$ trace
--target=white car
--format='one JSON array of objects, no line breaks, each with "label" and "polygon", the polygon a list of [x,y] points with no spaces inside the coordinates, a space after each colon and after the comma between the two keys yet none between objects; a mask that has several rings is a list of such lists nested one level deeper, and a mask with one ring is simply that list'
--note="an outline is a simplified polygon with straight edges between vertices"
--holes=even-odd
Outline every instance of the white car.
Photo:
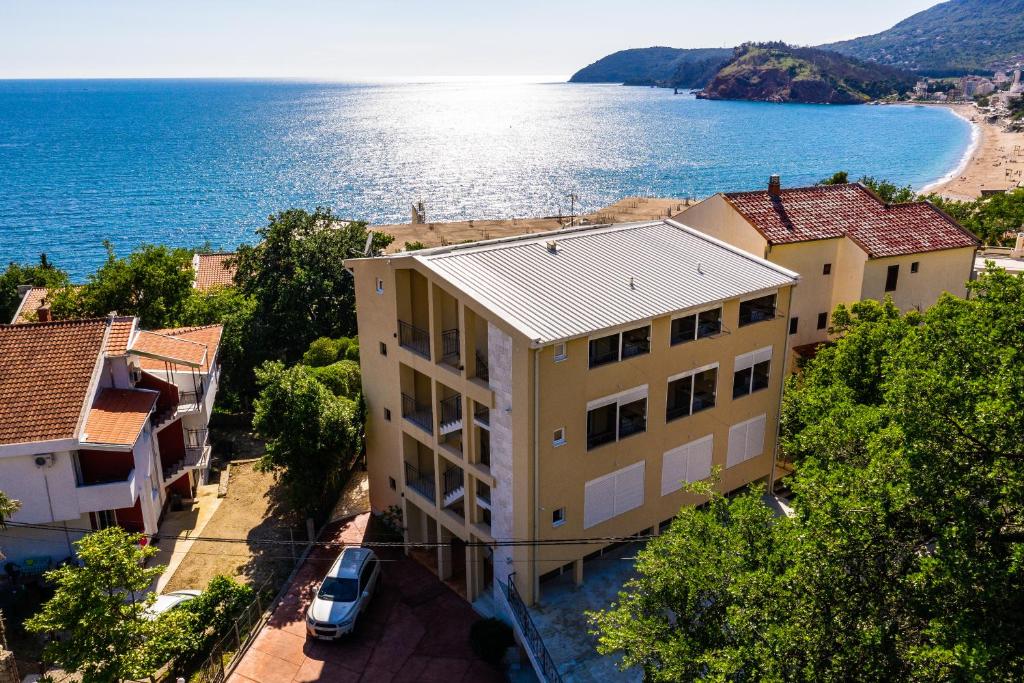
[{"label": "white car", "polygon": [[147,619],[154,620],[162,614],[179,606],[184,603],[194,599],[202,594],[200,590],[180,590],[158,596],[154,602],[143,612],[143,616]]},{"label": "white car", "polygon": [[380,562],[373,550],[357,547],[346,547],[333,564],[318,589],[315,597],[306,614],[306,628],[308,636],[326,640],[332,640],[352,632],[355,627],[357,618],[368,606],[378,582],[380,573]]}]

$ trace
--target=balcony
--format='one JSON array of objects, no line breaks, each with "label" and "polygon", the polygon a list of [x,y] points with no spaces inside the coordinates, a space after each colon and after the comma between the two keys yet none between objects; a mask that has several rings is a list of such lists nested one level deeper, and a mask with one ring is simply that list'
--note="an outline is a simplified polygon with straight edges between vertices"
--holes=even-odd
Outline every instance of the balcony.
[{"label": "balcony", "polygon": [[477,351],[475,355],[475,365],[476,363],[475,377],[485,382],[489,382],[489,376],[488,359],[485,353]]},{"label": "balcony", "polygon": [[478,426],[489,430],[489,409],[487,406],[479,404],[475,404],[474,411],[474,423]]},{"label": "balcony", "polygon": [[423,473],[411,463],[405,461],[405,482],[406,488],[415,491],[433,504],[435,503],[435,480],[432,473]]},{"label": "balcony", "polygon": [[402,414],[403,418],[409,421],[422,429],[428,433],[433,435],[433,415],[430,405],[418,403],[415,398],[403,392],[401,396]]},{"label": "balcony", "polygon": [[425,330],[403,321],[399,320],[399,342],[400,346],[429,361],[430,359],[430,334]]},{"label": "balcony", "polygon": [[126,479],[86,485],[82,484],[77,485],[76,489],[80,512],[84,513],[125,508],[129,508],[134,505],[137,495],[136,477],[134,468],[128,475]]},{"label": "balcony", "polygon": [[442,331],[442,341],[442,362],[454,368],[459,368],[461,360],[460,339],[460,334],[458,329],[450,329]]},{"label": "balcony", "polygon": [[464,474],[462,469],[458,467],[450,467],[444,472],[443,479],[443,507],[449,507],[455,504],[464,498],[465,494]]},{"label": "balcony", "polygon": [[460,394],[456,394],[440,401],[440,434],[443,436],[462,429],[463,425],[462,412],[462,398]]}]

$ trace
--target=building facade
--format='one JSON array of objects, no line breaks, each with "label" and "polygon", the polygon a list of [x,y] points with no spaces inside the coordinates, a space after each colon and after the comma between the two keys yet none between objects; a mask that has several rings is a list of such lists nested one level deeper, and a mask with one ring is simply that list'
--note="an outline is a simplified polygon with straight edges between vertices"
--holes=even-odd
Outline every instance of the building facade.
[{"label": "building facade", "polygon": [[407,540],[435,551],[439,577],[455,581],[470,601],[486,593],[497,596],[510,580],[527,605],[542,599],[544,578],[571,571],[579,583],[585,580],[585,561],[607,543],[570,543],[573,539],[616,538],[656,531],[696,497],[683,490],[684,482],[707,479],[720,467],[719,487],[726,492],[772,476],[791,293],[797,275],[676,223],[664,221],[560,231],[346,262],[355,278],[363,382],[368,412],[366,451],[373,511],[401,510]]},{"label": "building facade", "polygon": [[840,304],[848,305],[864,299],[882,300],[888,295],[901,310],[927,309],[945,292],[965,297],[967,283],[971,278],[978,239],[928,202],[887,205],[862,184],[851,184],[783,189],[776,175],[764,191],[717,194],[675,216],[675,220],[800,274],[800,285],[795,289],[789,327],[791,348],[801,350],[829,340],[830,313]]},{"label": "building facade", "polygon": [[217,389],[219,373],[217,353],[222,327],[212,326],[150,332],[138,329],[136,318],[112,316],[104,319],[0,325],[0,490],[21,503],[4,534],[2,549],[9,562],[39,566],[57,562],[74,554],[73,542],[87,532],[113,525],[149,535],[156,534],[162,512],[173,497],[193,498],[197,484],[205,483],[210,457],[207,427]]}]

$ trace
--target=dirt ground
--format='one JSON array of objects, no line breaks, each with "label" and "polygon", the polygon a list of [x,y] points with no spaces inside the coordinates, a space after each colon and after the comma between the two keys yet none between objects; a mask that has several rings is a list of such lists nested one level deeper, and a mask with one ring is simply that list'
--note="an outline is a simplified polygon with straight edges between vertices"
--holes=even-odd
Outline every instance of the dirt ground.
[{"label": "dirt ground", "polygon": [[[257,585],[274,575],[284,579],[294,564],[292,546],[260,543],[266,541],[306,540],[298,525],[289,526],[281,500],[281,490],[273,475],[256,471],[253,463],[232,463],[227,494],[201,534],[202,539],[233,539],[228,541],[196,540],[165,588],[165,592],[183,589],[204,588],[211,577],[223,573]],[[293,552],[300,554],[302,548],[296,547]]]}]

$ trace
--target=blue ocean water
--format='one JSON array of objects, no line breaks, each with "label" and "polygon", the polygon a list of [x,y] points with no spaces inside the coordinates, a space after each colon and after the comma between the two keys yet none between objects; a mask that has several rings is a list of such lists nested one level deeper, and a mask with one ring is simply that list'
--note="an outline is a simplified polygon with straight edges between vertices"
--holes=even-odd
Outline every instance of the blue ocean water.
[{"label": "blue ocean water", "polygon": [[94,81],[0,81],[0,261],[35,259],[41,251],[80,279],[103,261],[102,239],[110,239],[121,252],[144,241],[189,246],[208,242],[227,249],[249,240],[270,213],[289,207],[331,206],[342,216],[378,222],[407,222],[410,202],[424,200],[429,220],[567,214],[572,191],[585,209],[595,209],[625,195],[704,196],[718,191],[761,188],[770,172],[782,173],[784,186],[813,182],[840,169],[921,186],[953,170],[970,143],[970,124],[939,108],[791,105],[706,101],[660,89],[615,86],[498,82],[383,84],[162,80]]}]

